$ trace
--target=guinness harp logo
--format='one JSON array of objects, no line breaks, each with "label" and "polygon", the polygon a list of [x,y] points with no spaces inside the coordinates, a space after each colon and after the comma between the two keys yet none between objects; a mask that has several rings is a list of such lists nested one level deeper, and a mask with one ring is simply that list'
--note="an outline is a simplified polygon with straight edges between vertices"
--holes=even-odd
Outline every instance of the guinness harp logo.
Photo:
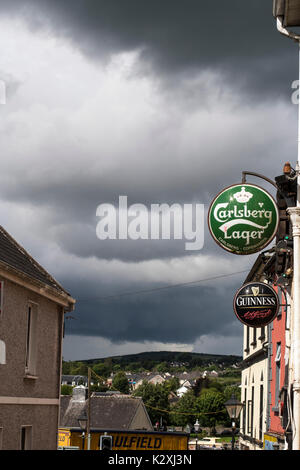
[{"label": "guinness harp logo", "polygon": [[259,294],[259,287],[251,287],[252,292],[255,297]]}]

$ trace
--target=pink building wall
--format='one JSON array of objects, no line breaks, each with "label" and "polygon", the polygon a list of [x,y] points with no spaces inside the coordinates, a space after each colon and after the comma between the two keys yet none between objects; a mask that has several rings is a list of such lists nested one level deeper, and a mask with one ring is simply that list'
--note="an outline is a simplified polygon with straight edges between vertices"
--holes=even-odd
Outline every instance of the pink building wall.
[{"label": "pink building wall", "polygon": [[[269,431],[281,435],[285,434],[282,426],[281,413],[281,409],[282,403],[277,401],[276,392],[276,388],[280,390],[285,385],[285,354],[286,340],[285,336],[286,328],[286,312],[284,306],[280,308],[279,313],[276,319],[274,320],[272,330],[272,338],[271,373],[270,390],[271,394],[270,407],[270,427]],[[275,288],[280,298],[281,304],[284,304],[285,300],[283,295],[279,289]],[[276,358],[276,354],[278,354],[278,346],[280,343],[280,361]],[[280,366],[280,380],[278,380],[279,364]],[[277,381],[277,387],[275,386]],[[278,390],[277,395],[278,397]]]}]

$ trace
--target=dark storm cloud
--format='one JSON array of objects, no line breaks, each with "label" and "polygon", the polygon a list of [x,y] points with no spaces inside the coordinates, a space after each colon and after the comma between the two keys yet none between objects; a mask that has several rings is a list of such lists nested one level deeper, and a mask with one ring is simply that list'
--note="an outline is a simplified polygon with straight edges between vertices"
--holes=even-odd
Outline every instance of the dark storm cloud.
[{"label": "dark storm cloud", "polygon": [[56,33],[68,39],[78,48],[94,60],[108,58],[109,54],[141,48],[144,61],[144,70],[159,72],[161,78],[166,76],[174,81],[174,86],[180,86],[179,75],[191,74],[193,70],[212,68],[223,73],[225,80],[233,80],[236,86],[253,94],[276,95],[286,95],[287,91],[285,84],[297,78],[297,67],[295,62],[296,46],[291,48],[291,42],[277,32],[272,12],[272,0],[220,0],[213,2],[202,0],[154,0],[150,2],[138,0],[34,0],[2,2],[0,7],[3,12],[16,13],[25,17],[32,28],[41,29],[47,26],[53,29]]},{"label": "dark storm cloud", "polygon": [[169,292],[159,292],[112,299],[88,301],[84,299],[81,303],[79,294],[76,312],[76,320],[68,323],[68,334],[78,334],[94,336],[102,336],[109,339],[113,342],[124,341],[138,342],[147,340],[151,341],[191,343],[196,340],[199,335],[231,335],[240,333],[240,325],[235,321],[231,300],[234,290],[229,287],[225,292],[221,289],[217,291],[218,287],[216,284],[216,289],[212,287],[205,287],[173,289]]},{"label": "dark storm cloud", "polygon": [[[190,261],[181,241],[151,242],[100,242],[96,237],[96,207],[103,202],[117,204],[118,195],[127,195],[130,203],[202,203],[208,206],[213,196],[226,186],[240,182],[242,170],[256,171],[274,178],[281,170],[282,162],[296,154],[296,124],[290,99],[290,83],[297,78],[297,46],[277,33],[272,13],[272,0],[221,0],[213,2],[201,0],[26,0],[1,0],[0,13],[24,18],[42,43],[42,36],[60,36],[89,58],[89,63],[108,63],[111,54],[139,49],[142,55],[131,76],[148,74],[159,89],[150,99],[160,99],[151,121],[148,108],[138,108],[130,126],[122,133],[128,115],[111,112],[110,99],[105,100],[106,87],[98,100],[88,88],[83,96],[96,103],[97,112],[80,108],[74,124],[74,110],[55,102],[58,79],[47,82],[47,69],[36,74],[53,92],[51,104],[38,94],[39,79],[27,92],[26,100],[41,105],[25,107],[21,99],[1,110],[4,116],[1,136],[4,158],[1,179],[1,198],[25,209],[18,222],[19,233],[40,239],[50,270],[78,301],[74,320],[68,324],[68,333],[99,336],[118,341],[153,341],[191,343],[201,335],[241,335],[241,329],[232,312],[232,298],[245,276],[224,281],[225,288],[205,287],[171,290],[159,294],[122,297],[110,301],[96,300],[101,296],[122,292],[160,287],[164,284],[208,277],[217,270],[232,273],[241,269],[239,263],[252,263],[224,252],[212,240],[205,226],[205,249],[199,253],[199,268]],[[82,78],[76,59],[70,80],[63,81],[63,89],[74,88]],[[135,90],[119,107],[126,109],[146,100],[143,94],[137,95]],[[196,80],[205,70],[218,77],[217,84],[208,72],[205,83]],[[26,206],[35,208],[33,220],[27,219]],[[61,253],[51,255],[51,243],[60,247]],[[182,264],[172,265],[172,257],[183,258]],[[65,112],[65,118],[57,118],[57,107]],[[143,260],[153,260],[153,265],[141,265]],[[62,275],[58,274],[62,266],[66,268]],[[27,61],[35,61],[34,53]],[[94,132],[87,132],[94,125]]]}]

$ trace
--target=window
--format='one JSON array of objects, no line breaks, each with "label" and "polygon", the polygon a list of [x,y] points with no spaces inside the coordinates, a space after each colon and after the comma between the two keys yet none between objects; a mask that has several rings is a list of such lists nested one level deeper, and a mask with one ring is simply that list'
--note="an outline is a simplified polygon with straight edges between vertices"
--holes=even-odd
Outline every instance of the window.
[{"label": "window", "polygon": [[247,412],[248,416],[248,430],[247,428],[248,433],[252,438],[253,434],[253,428],[254,410],[254,386],[252,386],[251,389],[251,400],[248,401],[248,408]]},{"label": "window", "polygon": [[262,440],[263,434],[263,397],[264,389],[262,383],[260,386],[260,402],[259,419],[259,439]]},{"label": "window", "polygon": [[1,317],[3,310],[3,289],[4,285],[3,281],[0,281],[0,317]]},{"label": "window", "polygon": [[257,330],[256,328],[252,328],[253,332],[253,340],[251,344],[252,346],[256,346],[257,342]]},{"label": "window", "polygon": [[[243,407],[242,412],[242,428],[244,435],[246,432],[246,412],[245,407]],[[245,386],[244,403],[247,403],[247,389]]]},{"label": "window", "polygon": [[247,434],[251,436],[252,436],[252,410],[253,406],[252,405],[252,401],[250,400],[248,400],[247,407]]},{"label": "window", "polygon": [[250,329],[247,325],[246,330],[246,340],[245,351],[246,353],[249,352],[250,335]]},{"label": "window", "polygon": [[0,365],[2,365],[6,364],[6,346],[4,341],[0,340]]},{"label": "window", "polygon": [[280,382],[281,356],[281,343],[279,342],[276,347],[275,366],[276,370],[275,383],[275,396],[274,411],[278,411],[279,394],[280,390]]},{"label": "window", "polygon": [[32,426],[22,426],[21,429],[21,442],[20,449],[23,450],[30,450],[32,445]]},{"label": "window", "polygon": [[260,332],[260,336],[259,338],[262,343],[265,339],[265,327],[261,327]]},{"label": "window", "polygon": [[27,375],[36,375],[37,346],[37,305],[33,304],[29,304],[27,311],[27,320],[26,343],[25,367],[25,371]]}]

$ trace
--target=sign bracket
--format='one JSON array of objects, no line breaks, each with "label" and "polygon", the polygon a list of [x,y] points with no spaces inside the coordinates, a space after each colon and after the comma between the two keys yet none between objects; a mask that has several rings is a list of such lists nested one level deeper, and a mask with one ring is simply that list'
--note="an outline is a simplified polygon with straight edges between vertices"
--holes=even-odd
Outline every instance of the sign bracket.
[{"label": "sign bracket", "polygon": [[246,183],[246,175],[250,175],[255,176],[259,178],[263,179],[268,182],[276,188],[276,190],[279,190],[277,186],[276,182],[275,182],[269,178],[261,174],[253,172],[247,171],[243,171],[242,174],[242,183]]}]

